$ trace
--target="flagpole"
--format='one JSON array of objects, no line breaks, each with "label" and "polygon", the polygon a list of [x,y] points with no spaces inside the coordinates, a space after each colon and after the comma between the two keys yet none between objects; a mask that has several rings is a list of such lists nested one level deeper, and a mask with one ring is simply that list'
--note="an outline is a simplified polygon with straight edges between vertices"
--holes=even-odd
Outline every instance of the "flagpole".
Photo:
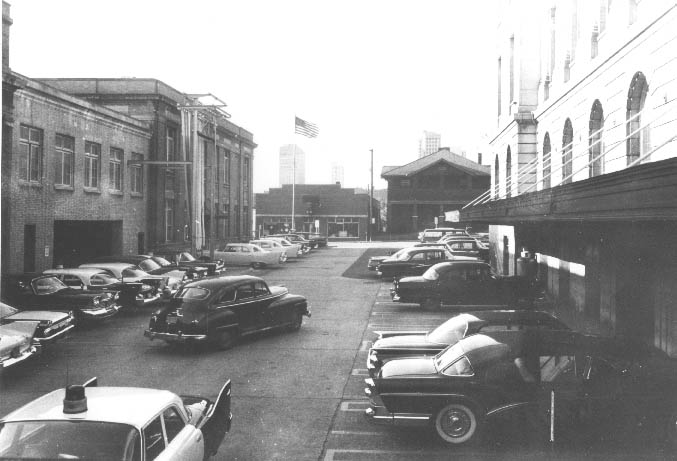
[{"label": "flagpole", "polygon": [[292,205],[291,222],[291,226],[290,230],[295,231],[295,178],[296,180],[295,173],[296,166],[295,159],[296,149],[296,145],[294,142],[293,147],[293,162],[292,195]]}]

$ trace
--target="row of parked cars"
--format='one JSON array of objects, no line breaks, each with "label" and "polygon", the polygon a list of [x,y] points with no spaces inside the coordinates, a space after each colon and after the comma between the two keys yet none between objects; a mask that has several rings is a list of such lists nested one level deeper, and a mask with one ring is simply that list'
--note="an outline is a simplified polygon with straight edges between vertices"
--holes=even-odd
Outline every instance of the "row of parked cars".
[{"label": "row of parked cars", "polygon": [[[227,379],[215,400],[197,396],[180,396],[165,390],[128,387],[99,387],[95,377],[82,385],[72,385],[54,391],[21,407],[0,420],[0,459],[114,459],[126,461],[160,459],[199,461],[215,455],[231,425],[231,382]],[[122,298],[130,306],[155,304],[155,295],[140,299],[137,291],[121,297],[122,291],[95,291],[113,278],[119,289],[127,282],[138,285],[152,285],[152,281],[163,280],[156,288],[162,292],[144,335],[173,344],[206,343],[222,349],[229,348],[241,337],[258,331],[272,329],[299,330],[305,316],[311,316],[310,307],[305,297],[289,293],[286,287],[269,285],[262,278],[252,275],[226,275],[224,261],[192,257],[189,253],[181,252],[169,257],[143,255],[103,257],[77,268],[53,270],[32,279],[21,287],[31,289],[16,300],[23,307],[34,307],[40,296],[62,301],[63,308],[79,294],[98,296],[97,306],[101,309],[113,308]],[[82,312],[75,314],[75,304],[69,312],[51,311],[42,314],[63,315],[68,320],[96,320]],[[20,310],[0,304],[12,317],[33,314],[39,311]],[[53,339],[55,325],[49,324],[42,333]],[[56,291],[41,289],[49,283],[59,287]],[[301,255],[311,250],[302,248],[297,239],[296,247]],[[170,277],[182,277],[178,286],[173,286]],[[141,267],[156,272],[139,274]],[[62,335],[75,325],[69,323],[67,329],[60,330]],[[262,239],[261,243],[274,242],[278,239]],[[7,326],[19,324],[8,319]],[[165,269],[157,269],[151,261]],[[114,276],[120,270],[120,279]]]},{"label": "row of parked cars", "polygon": [[[158,251],[152,254],[138,255],[112,255],[95,257],[77,267],[48,269],[41,274],[15,274],[3,276],[2,297],[8,304],[0,304],[0,370],[14,365],[38,353],[50,342],[61,338],[77,324],[82,325],[97,323],[111,318],[124,309],[136,309],[146,306],[164,308],[170,305],[170,299],[180,293],[178,300],[196,296],[196,290],[181,290],[191,281],[213,279],[225,274],[227,266],[248,266],[260,268],[285,261],[287,256],[296,257],[306,254],[314,247],[326,246],[326,240],[318,237],[311,241],[300,235],[283,234],[259,239],[250,243],[231,243],[215,253],[214,260],[204,253],[195,257],[188,251]],[[221,313],[225,304],[248,297],[260,301],[264,292],[268,301],[278,300],[285,291],[268,288],[264,281],[244,280],[228,302],[224,293],[219,300],[221,308],[210,311],[209,325],[216,326],[211,314]],[[183,342],[189,337],[183,334],[198,328],[194,317],[188,329],[181,329],[176,317],[163,310],[152,317],[148,335],[153,339],[157,337],[157,318],[166,319],[173,323],[170,330],[178,330]],[[213,328],[202,336],[224,347],[238,336],[261,326],[253,320],[236,334],[231,327],[218,332],[219,340],[214,339],[216,333]],[[305,310],[299,308],[292,314],[284,312],[290,324],[300,326],[299,316],[307,314]],[[201,303],[216,302],[212,297],[205,296]],[[213,281],[210,293],[221,290],[222,279],[216,291]]]},{"label": "row of parked cars", "polygon": [[534,282],[523,277],[497,276],[481,255],[454,255],[447,243],[468,239],[467,231],[444,229],[422,233],[421,238],[439,238],[435,243],[422,242],[389,256],[372,258],[367,265],[384,277],[393,277],[391,295],[393,302],[418,304],[427,309],[439,309],[441,305],[456,305],[457,314],[431,331],[379,331],[368,353],[365,393],[370,404],[364,415],[373,423],[395,426],[430,427],[443,443],[456,446],[475,443],[491,434],[521,426],[532,438],[544,441],[556,439],[586,443],[604,441],[616,443],[630,440],[659,443],[661,451],[673,457],[677,441],[677,363],[661,350],[635,339],[602,337],[574,331],[551,313],[534,309],[532,301],[537,294]]}]

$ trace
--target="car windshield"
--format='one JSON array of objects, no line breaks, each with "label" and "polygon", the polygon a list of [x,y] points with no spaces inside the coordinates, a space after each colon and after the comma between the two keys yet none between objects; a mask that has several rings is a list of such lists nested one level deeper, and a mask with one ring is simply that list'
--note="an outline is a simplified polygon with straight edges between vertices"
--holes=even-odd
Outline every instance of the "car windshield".
[{"label": "car windshield", "polygon": [[427,231],[424,233],[424,237],[429,238],[439,238],[443,236],[445,234],[441,231]]},{"label": "car windshield", "polygon": [[196,261],[196,260],[193,256],[193,255],[187,252],[184,252],[180,253],[180,261]]},{"label": "car windshield", "polygon": [[136,269],[130,266],[130,267],[126,268],[122,270],[122,276],[125,277],[146,277],[150,274],[139,269]]},{"label": "car windshield", "polygon": [[183,288],[176,294],[175,298],[190,299],[203,299],[207,298],[210,292],[207,289],[199,287],[186,287],[188,288]]},{"label": "car windshield", "polygon": [[95,286],[111,285],[112,284],[119,283],[117,279],[111,275],[105,272],[93,274],[90,278],[90,285]]},{"label": "car windshield", "polygon": [[155,262],[161,266],[163,266],[162,267],[171,265],[171,263],[166,259],[162,257],[158,256],[153,256],[152,258],[154,262]]},{"label": "car windshield", "polygon": [[139,263],[139,268],[146,272],[148,272],[161,268],[161,265],[157,262],[152,259],[149,258]]},{"label": "car windshield", "polygon": [[401,250],[391,256],[391,258],[400,261],[402,261],[410,259],[410,252]]},{"label": "car windshield", "polygon": [[111,459],[126,461],[136,461],[141,459],[141,447],[139,431],[132,426],[125,424],[80,420],[48,421],[30,421],[8,422],[0,425],[0,457],[7,459]]},{"label": "car windshield", "polygon": [[8,316],[12,315],[18,312],[18,310],[6,304],[0,302],[0,318],[4,318]]},{"label": "car windshield", "polygon": [[434,362],[436,367],[438,371],[444,370],[448,366],[453,363],[465,354],[460,342],[453,345],[448,347],[441,352],[435,357]]},{"label": "car windshield", "polygon": [[54,293],[61,290],[68,288],[65,284],[55,277],[45,277],[33,281],[32,284],[36,294],[41,295]]},{"label": "car windshield", "polygon": [[430,332],[428,336],[429,341],[445,344],[454,344],[464,337],[468,327],[467,321],[463,315],[458,315],[448,320]]},{"label": "car windshield", "polygon": [[434,281],[434,280],[438,280],[440,276],[439,272],[436,270],[434,266],[433,266],[426,270],[422,276],[425,280]]}]

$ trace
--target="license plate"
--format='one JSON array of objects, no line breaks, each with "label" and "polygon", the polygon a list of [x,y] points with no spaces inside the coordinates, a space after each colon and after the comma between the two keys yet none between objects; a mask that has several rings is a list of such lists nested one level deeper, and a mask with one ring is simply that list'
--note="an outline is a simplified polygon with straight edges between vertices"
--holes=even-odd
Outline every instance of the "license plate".
[{"label": "license plate", "polygon": [[167,324],[176,324],[178,319],[178,317],[172,317],[168,316],[167,319]]}]

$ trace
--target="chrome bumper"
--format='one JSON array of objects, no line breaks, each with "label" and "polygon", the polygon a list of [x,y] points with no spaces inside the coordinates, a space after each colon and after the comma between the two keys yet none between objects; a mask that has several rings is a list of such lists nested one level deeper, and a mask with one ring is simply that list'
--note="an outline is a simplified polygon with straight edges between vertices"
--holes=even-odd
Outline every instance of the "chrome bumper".
[{"label": "chrome bumper", "polygon": [[390,413],[383,407],[373,405],[366,409],[364,414],[367,419],[371,422],[378,424],[398,426],[428,426],[430,423],[431,415],[427,414],[409,413]]},{"label": "chrome bumper", "polygon": [[23,361],[32,356],[40,352],[39,346],[32,345],[29,349],[25,350],[22,354],[17,357],[9,358],[1,362],[0,366],[4,369]]},{"label": "chrome bumper", "polygon": [[40,338],[34,338],[35,341],[39,344],[43,344],[51,342],[63,336],[69,331],[75,327],[75,326],[76,325],[72,324],[67,327],[61,330],[54,333],[54,334]]},{"label": "chrome bumper", "polygon": [[169,342],[179,342],[204,341],[208,340],[207,335],[201,335],[181,334],[171,333],[157,332],[150,330],[145,330],[143,335],[151,340],[158,339],[163,340]]},{"label": "chrome bumper", "polygon": [[85,310],[80,309],[81,320],[90,321],[95,321],[104,320],[116,315],[121,308],[121,305],[117,304],[114,304],[104,308]]}]

